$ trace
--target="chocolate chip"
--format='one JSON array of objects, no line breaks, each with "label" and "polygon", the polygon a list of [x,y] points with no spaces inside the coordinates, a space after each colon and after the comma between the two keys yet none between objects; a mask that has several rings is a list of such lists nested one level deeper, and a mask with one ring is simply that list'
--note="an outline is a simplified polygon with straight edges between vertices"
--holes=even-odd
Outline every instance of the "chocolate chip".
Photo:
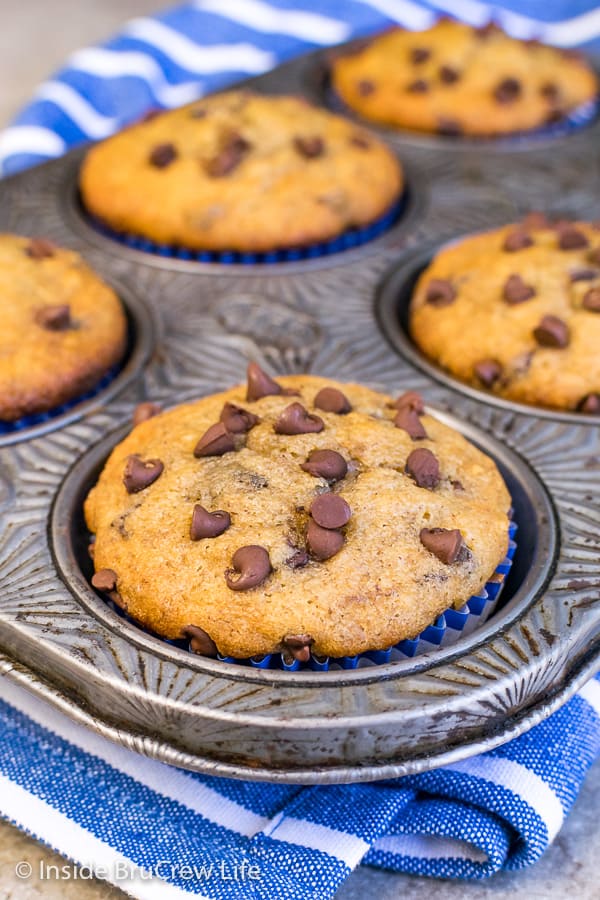
[{"label": "chocolate chip", "polygon": [[231,525],[231,518],[229,513],[223,510],[216,510],[212,512],[207,511],[201,504],[195,504],[193,511],[190,532],[190,537],[192,541],[197,541],[204,538],[213,538],[218,536],[225,532]]},{"label": "chocolate chip", "polygon": [[286,565],[292,569],[303,568],[308,564],[309,558],[307,551],[303,549],[298,548],[291,556],[286,559]]},{"label": "chocolate chip", "polygon": [[588,281],[593,280],[600,276],[600,272],[596,269],[580,269],[570,272],[570,281],[573,283],[583,281]]},{"label": "chocolate chip", "polygon": [[508,233],[503,244],[503,250],[507,252],[515,252],[533,245],[534,242],[530,235],[523,229],[517,228]]},{"label": "chocolate chip", "polygon": [[257,545],[247,545],[236,550],[232,558],[232,568],[225,571],[225,578],[228,588],[238,591],[248,590],[262,584],[272,571],[269,555],[266,549]]},{"label": "chocolate chip", "polygon": [[176,159],[178,155],[176,148],[172,143],[163,143],[154,147],[151,152],[148,159],[149,164],[160,169],[165,168],[171,164]]},{"label": "chocolate chip", "polygon": [[523,302],[535,296],[536,292],[534,288],[524,282],[520,275],[516,274],[511,274],[508,278],[504,285],[503,292],[503,298],[505,302],[511,305],[515,305]]},{"label": "chocolate chip", "polygon": [[132,419],[133,425],[136,426],[158,415],[161,411],[161,407],[157,404],[149,401],[147,401],[137,404],[133,412]]},{"label": "chocolate chip", "polygon": [[451,137],[457,137],[462,135],[464,130],[462,124],[459,120],[450,117],[440,116],[437,121],[437,130],[439,134]]},{"label": "chocolate chip", "polygon": [[229,432],[223,423],[219,422],[209,427],[199,440],[194,449],[194,456],[198,458],[210,456],[220,456],[235,450],[236,446],[233,434]]},{"label": "chocolate chip", "polygon": [[567,324],[561,319],[552,315],[547,315],[542,318],[540,322],[533,332],[535,339],[540,346],[552,348],[564,348],[569,345],[570,336]]},{"label": "chocolate chip", "polygon": [[577,407],[578,411],[590,414],[600,414],[600,393],[590,393],[581,400]]},{"label": "chocolate chip", "polygon": [[432,279],[428,284],[425,296],[426,302],[436,307],[441,307],[449,305],[456,299],[456,292],[450,281],[443,279]]},{"label": "chocolate chip", "polygon": [[123,476],[123,482],[128,493],[130,494],[139,492],[145,489],[154,483],[160,476],[164,470],[164,466],[161,460],[157,459],[142,460],[138,455],[130,455],[127,459]]},{"label": "chocolate chip", "polygon": [[520,81],[512,76],[504,79],[498,84],[494,90],[493,95],[497,102],[501,104],[508,104],[514,102],[520,97],[522,89]]},{"label": "chocolate chip", "polygon": [[324,411],[339,414],[347,414],[352,410],[352,406],[346,396],[339,390],[335,388],[327,387],[320,390],[314,399],[314,406]]},{"label": "chocolate chip", "polygon": [[588,261],[596,265],[600,266],[600,245],[590,251],[587,256]]},{"label": "chocolate chip", "polygon": [[317,158],[323,155],[325,151],[325,143],[322,137],[317,136],[305,137],[299,136],[294,138],[294,146],[298,153],[305,158],[310,159]]},{"label": "chocolate chip", "polygon": [[95,572],[91,579],[91,583],[94,588],[105,593],[114,591],[116,589],[117,579],[118,576],[114,570],[107,568],[103,568]]},{"label": "chocolate chip", "polygon": [[371,145],[370,142],[366,136],[357,133],[351,136],[349,140],[350,144],[360,149],[369,149]]},{"label": "chocolate chip", "polygon": [[72,325],[72,323],[69,304],[56,305],[43,307],[35,311],[35,319],[36,323],[46,330],[55,331],[61,331],[68,330]]},{"label": "chocolate chip", "polygon": [[438,485],[440,478],[440,469],[438,460],[434,454],[429,450],[425,448],[419,448],[411,452],[408,457],[406,463],[405,470],[408,475],[413,478],[417,486],[429,489],[433,489]]},{"label": "chocolate chip", "polygon": [[418,411],[411,406],[406,405],[399,408],[393,420],[395,426],[407,432],[411,439],[416,440],[427,438],[427,433],[419,417]]},{"label": "chocolate chip", "polygon": [[342,548],[344,544],[344,535],[338,531],[325,529],[319,526],[313,519],[309,519],[307,529],[306,538],[307,546],[314,557],[319,560],[326,560],[337,554]]},{"label": "chocolate chip", "polygon": [[585,234],[573,226],[564,226],[559,228],[558,245],[562,250],[580,249],[588,246],[589,242]]},{"label": "chocolate chip", "polygon": [[266,396],[274,395],[278,395],[283,393],[281,386],[276,382],[253,361],[248,365],[247,372],[247,387],[246,400],[249,402],[254,402]]},{"label": "chocolate chip", "polygon": [[249,411],[231,403],[226,403],[220,415],[220,420],[229,432],[238,434],[247,433],[260,422],[259,417]]},{"label": "chocolate chip", "polygon": [[311,651],[311,646],[314,642],[312,637],[307,634],[302,635],[287,635],[281,640],[282,654],[287,663],[289,657],[301,662],[306,662],[310,659]]},{"label": "chocolate chip", "polygon": [[37,260],[53,257],[55,255],[56,247],[54,243],[44,238],[32,238],[25,249],[25,253],[31,258]]},{"label": "chocolate chip", "polygon": [[596,312],[600,312],[600,288],[590,288],[584,295],[582,303],[583,308],[589,311]]},{"label": "chocolate chip", "polygon": [[422,544],[428,551],[433,553],[443,564],[450,565],[454,563],[458,560],[464,545],[463,539],[461,533],[458,529],[447,530],[443,528],[421,529],[419,537]]},{"label": "chocolate chip", "polygon": [[251,144],[240,135],[234,132],[228,136],[222,146],[218,153],[213,159],[209,160],[204,163],[204,168],[207,174],[211,177],[220,177],[227,176],[238,167],[251,148]]},{"label": "chocolate chip", "polygon": [[301,466],[302,469],[313,476],[320,477],[332,482],[338,481],[342,479],[346,476],[348,469],[347,464],[343,456],[336,451],[324,449],[325,450],[315,450],[310,453],[307,459]]},{"label": "chocolate chip", "polygon": [[560,94],[560,90],[559,86],[555,83],[551,82],[547,82],[540,87],[540,95],[542,96],[550,102],[553,103],[558,101]]},{"label": "chocolate chip", "polygon": [[400,395],[392,404],[392,406],[399,410],[405,407],[412,409],[420,415],[424,414],[425,410],[424,402],[422,397],[417,391],[407,391]]},{"label": "chocolate chip", "polygon": [[496,359],[484,359],[475,363],[473,370],[475,374],[486,387],[490,387],[502,376],[502,366]]},{"label": "chocolate chip", "polygon": [[291,404],[282,411],[274,424],[274,432],[281,435],[295,435],[321,432],[324,427],[324,423],[321,418],[308,412],[298,401]]},{"label": "chocolate chip", "polygon": [[312,503],[310,508],[310,512],[313,519],[320,527],[327,529],[338,529],[347,524],[351,517],[352,513],[351,509],[347,502],[339,495],[330,493],[324,493],[315,498]]},{"label": "chocolate chip", "polygon": [[360,96],[365,97],[369,96],[375,91],[376,87],[373,81],[364,79],[357,82],[357,91]]},{"label": "chocolate chip", "polygon": [[427,48],[421,47],[417,47],[412,49],[410,53],[410,59],[413,64],[421,64],[425,62],[429,59],[431,55],[431,51]]},{"label": "chocolate chip", "polygon": [[439,70],[439,76],[441,81],[446,84],[452,84],[457,82],[460,78],[460,72],[456,69],[452,67],[447,65],[442,65]]},{"label": "chocolate chip", "polygon": [[407,86],[406,90],[411,93],[425,93],[429,91],[429,87],[428,82],[423,79],[417,79],[411,83]]},{"label": "chocolate chip", "polygon": [[211,657],[215,657],[219,654],[216,645],[210,636],[203,629],[198,626],[192,625],[188,625],[182,629],[183,635],[190,639],[190,648],[193,652],[203,656]]}]

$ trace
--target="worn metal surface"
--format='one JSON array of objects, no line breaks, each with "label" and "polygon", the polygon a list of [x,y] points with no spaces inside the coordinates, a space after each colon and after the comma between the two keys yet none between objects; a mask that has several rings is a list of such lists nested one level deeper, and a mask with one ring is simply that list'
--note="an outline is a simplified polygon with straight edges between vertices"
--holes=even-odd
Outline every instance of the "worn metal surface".
[{"label": "worn metal surface", "polygon": [[[600,420],[490,402],[483,393],[463,389],[422,363],[407,344],[396,321],[404,283],[428,246],[466,232],[503,223],[534,206],[565,215],[593,217],[599,182],[597,145],[600,127],[596,123],[565,138],[493,144],[399,135],[390,140],[405,164],[411,201],[403,218],[389,233],[362,247],[319,260],[272,265],[232,266],[173,261],[124,248],[92,230],[77,205],[76,180],[81,151],[0,184],[0,228],[28,234],[43,234],[82,252],[129,304],[137,348],[120,380],[82,407],[32,433],[21,432],[0,448],[0,670],[98,731],[148,755],[185,767],[228,776],[311,783],[375,779],[418,771],[494,746],[536,723],[570,695],[600,663],[599,544]],[[147,396],[168,405],[242,381],[250,357],[278,373],[306,370],[387,390],[419,388],[444,419],[459,427],[498,460],[514,496],[520,543],[500,614],[453,648],[374,669],[308,674],[244,669],[187,654],[149,637],[113,614],[87,585],[81,500],[110,449],[128,423],[133,405]],[[318,54],[289,64],[254,81],[266,91],[296,91],[323,100]]]}]

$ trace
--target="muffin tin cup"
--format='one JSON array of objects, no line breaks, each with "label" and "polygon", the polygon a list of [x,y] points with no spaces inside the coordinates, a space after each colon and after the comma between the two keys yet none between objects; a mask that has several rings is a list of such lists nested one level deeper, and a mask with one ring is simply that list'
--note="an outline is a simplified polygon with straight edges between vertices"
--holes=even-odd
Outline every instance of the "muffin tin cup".
[{"label": "muffin tin cup", "polygon": [[[593,218],[598,186],[597,149],[600,126],[597,120],[571,134],[545,142],[499,148],[492,142],[472,150],[462,141],[392,139],[407,171],[410,208],[389,232],[361,247],[318,259],[265,265],[207,264],[163,258],[125,247],[95,232],[76,208],[76,181],[83,150],[0,183],[0,227],[25,234],[42,234],[82,252],[99,274],[143,299],[143,310],[157,321],[157,337],[122,390],[90,405],[86,415],[0,448],[0,509],[12,524],[0,532],[0,671],[95,731],[147,755],[178,766],[224,776],[304,784],[368,781],[422,771],[497,746],[531,727],[563,703],[600,665],[599,524],[595,498],[600,490],[600,431],[597,418],[518,406],[466,388],[419,360],[410,344],[400,352],[383,338],[374,307],[376,295],[381,322],[384,273],[410,265],[423,251],[462,233],[498,226],[530,207],[580,218]],[[261,669],[201,657],[157,639],[113,613],[92,589],[81,504],[112,448],[130,428],[132,407],[145,397],[169,406],[240,382],[251,357],[275,374],[304,370],[389,391],[420,390],[437,415],[495,459],[513,499],[520,543],[494,614],[470,633],[464,628],[455,644],[379,665],[327,671]],[[247,83],[257,90],[312,94],[307,78],[319,53],[292,62]]]}]

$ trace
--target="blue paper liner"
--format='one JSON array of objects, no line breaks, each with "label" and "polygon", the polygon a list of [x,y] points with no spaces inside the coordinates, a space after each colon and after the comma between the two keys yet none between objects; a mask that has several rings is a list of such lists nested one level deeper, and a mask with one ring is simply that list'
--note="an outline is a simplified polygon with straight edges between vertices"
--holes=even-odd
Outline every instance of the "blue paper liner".
[{"label": "blue paper liner", "polygon": [[[499,563],[492,577],[485,585],[479,594],[473,596],[459,609],[449,608],[415,638],[401,641],[388,649],[370,651],[351,657],[332,658],[312,655],[308,662],[302,663],[296,660],[288,661],[280,653],[245,659],[218,655],[217,660],[237,666],[285,671],[324,671],[359,668],[379,665],[416,656],[454,643],[461,637],[470,633],[485,622],[494,612],[507,575],[510,571],[517,545],[515,539],[518,526],[511,519],[508,531],[508,547],[506,557]],[[153,637],[170,645],[191,653],[188,639],[167,639],[155,634],[131,618],[113,601],[104,595],[99,594],[108,606],[121,617]]]},{"label": "blue paper liner", "polygon": [[158,244],[146,238],[132,234],[113,230],[101,220],[87,212],[82,204],[84,215],[96,231],[126,247],[169,259],[173,259],[203,263],[211,263],[245,265],[268,264],[309,260],[332,255],[363,245],[380,236],[390,229],[399,219],[406,207],[407,201],[406,190],[400,199],[394,202],[382,216],[367,225],[349,229],[337,237],[324,242],[298,247],[285,248],[261,253],[230,251],[200,251],[164,244]]},{"label": "blue paper liner", "polygon": [[100,380],[96,385],[85,393],[74,398],[65,403],[46,411],[29,415],[13,421],[0,420],[0,435],[13,434],[50,421],[68,412],[84,402],[91,399],[105,389],[121,371],[126,361],[127,355],[126,353],[124,359],[119,363],[111,368]]}]

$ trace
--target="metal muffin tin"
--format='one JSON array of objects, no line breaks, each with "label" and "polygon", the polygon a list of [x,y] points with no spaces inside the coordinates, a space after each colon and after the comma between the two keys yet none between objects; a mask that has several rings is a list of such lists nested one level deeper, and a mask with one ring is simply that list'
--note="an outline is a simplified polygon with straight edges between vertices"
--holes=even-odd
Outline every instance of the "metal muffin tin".
[{"label": "metal muffin tin", "polygon": [[[311,261],[252,266],[197,263],[163,258],[128,249],[93,230],[78,205],[76,183],[83,150],[0,183],[0,224],[3,230],[44,235],[77,250],[118,290],[130,313],[133,346],[125,370],[103,393],[70,411],[67,418],[0,438],[0,672],[100,733],[142,753],[190,769],[232,777],[302,783],[366,781],[417,772],[492,748],[533,726],[565,701],[600,665],[600,419],[513,405],[458,384],[424,361],[412,346],[401,324],[410,281],[436,245],[457,235],[510,221],[531,207],[587,219],[597,215],[600,125],[596,122],[567,136],[482,142],[379,131],[400,155],[406,171],[409,203],[402,218],[389,232],[361,247]],[[111,449],[127,430],[133,406],[145,397],[170,405],[241,382],[251,357],[275,373],[310,371],[392,392],[413,388],[422,391],[436,413],[496,458],[513,496],[520,541],[500,611],[482,628],[450,647],[410,660],[354,671],[292,673],[251,669],[194,656],[151,637],[115,615],[91,589],[81,502]],[[247,84],[269,93],[300,93],[323,103],[323,51],[291,62]]]}]

